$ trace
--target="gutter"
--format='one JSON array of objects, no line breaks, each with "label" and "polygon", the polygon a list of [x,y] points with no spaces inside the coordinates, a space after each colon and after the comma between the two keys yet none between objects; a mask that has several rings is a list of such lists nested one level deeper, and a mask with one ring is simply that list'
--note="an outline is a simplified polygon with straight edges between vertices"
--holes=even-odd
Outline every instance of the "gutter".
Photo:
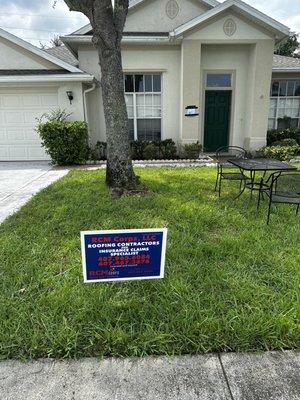
[{"label": "gutter", "polygon": [[[181,38],[177,41],[169,36],[138,36],[140,37],[134,36],[123,36],[121,44],[175,44],[179,43]],[[85,36],[77,35],[69,35],[67,36],[62,36],[61,39],[66,45],[74,43],[79,44],[92,44],[92,36],[90,35]]]},{"label": "gutter", "polygon": [[91,140],[90,129],[88,117],[87,102],[87,94],[90,93],[95,90],[97,86],[96,82],[93,82],[92,87],[91,87],[87,89],[83,92],[84,113],[84,119],[88,126],[88,135],[89,145],[91,144],[90,141]]},{"label": "gutter", "polygon": [[0,83],[45,83],[68,82],[92,82],[94,78],[92,75],[86,74],[74,74],[70,73],[70,75],[61,74],[55,75],[39,75],[27,76],[23,75],[17,76],[0,76]]},{"label": "gutter", "polygon": [[292,72],[296,73],[300,73],[300,67],[298,68],[274,68],[273,67],[272,72],[285,73],[294,73]]}]

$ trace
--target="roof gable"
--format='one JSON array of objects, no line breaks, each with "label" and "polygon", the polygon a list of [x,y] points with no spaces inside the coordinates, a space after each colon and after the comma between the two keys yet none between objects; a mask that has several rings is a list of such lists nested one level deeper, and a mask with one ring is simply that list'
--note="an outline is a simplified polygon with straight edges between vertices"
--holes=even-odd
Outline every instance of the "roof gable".
[{"label": "roof gable", "polygon": [[[210,7],[214,7],[218,5],[219,3],[218,1],[214,0],[198,0],[199,2],[204,4],[205,5]],[[146,2],[146,1],[150,1],[148,0],[131,0],[130,3],[130,7],[128,8],[132,9],[138,5],[139,5]]]},{"label": "roof gable", "polygon": [[[192,29],[186,32],[181,36],[185,39],[198,40],[204,41],[209,40],[225,41],[232,40],[230,41],[269,40],[273,40],[273,33],[256,24],[240,14],[231,9],[225,10],[225,12],[218,14],[207,22],[199,25]],[[233,33],[228,34],[226,30],[227,24],[232,24]]]},{"label": "roof gable", "polygon": [[[44,63],[44,68],[54,69],[56,68],[60,69],[64,69],[67,71],[77,73],[81,73],[82,71],[74,66],[73,66],[46,52],[40,49],[2,29],[0,29],[0,37],[6,41],[22,49],[24,53],[29,53],[29,55],[34,56],[37,60],[40,59],[42,66]],[[34,65],[34,69],[38,69],[38,65]]]},{"label": "roof gable", "polygon": [[279,39],[281,39],[288,35],[289,35],[290,31],[288,27],[282,24],[275,20],[252,7],[240,0],[226,0],[225,2],[220,4],[214,8],[199,16],[183,24],[179,27],[173,30],[174,31],[169,34],[174,37],[179,36],[206,23],[215,17],[226,11],[231,9],[236,12],[251,20],[251,21],[260,25],[264,28],[272,31],[275,36]]},{"label": "roof gable", "polygon": [[[133,29],[135,21],[130,22],[130,18],[136,11],[140,11],[141,9],[139,6],[147,7],[153,3],[153,0],[131,0],[129,7],[129,12],[126,23],[125,30],[133,31],[137,31],[139,29]],[[217,0],[194,0],[189,3],[193,3],[196,9],[197,4],[199,7],[203,7],[205,12],[206,11],[220,4]],[[91,34],[92,30],[91,24],[87,24],[87,25],[72,33],[72,35],[82,35]],[[167,7],[161,0],[159,0],[160,6]],[[147,27],[143,26],[142,31],[148,31]],[[160,27],[156,27],[156,31],[161,31]],[[196,14],[192,14],[193,15],[185,19],[190,19]],[[183,3],[188,3],[187,0],[183,0]],[[166,31],[165,25],[162,31]],[[182,24],[181,20],[177,26]],[[180,3],[182,1],[178,0],[176,2]],[[172,27],[170,30],[175,29]],[[159,12],[157,8],[155,10]],[[160,17],[162,15],[160,12]]]}]

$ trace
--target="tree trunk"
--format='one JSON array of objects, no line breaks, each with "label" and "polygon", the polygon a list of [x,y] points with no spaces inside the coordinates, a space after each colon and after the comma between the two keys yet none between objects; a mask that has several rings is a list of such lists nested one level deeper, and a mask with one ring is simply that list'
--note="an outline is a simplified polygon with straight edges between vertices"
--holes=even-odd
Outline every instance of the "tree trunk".
[{"label": "tree trunk", "polygon": [[114,0],[114,9],[112,5],[112,0],[63,0],[69,7],[71,11],[76,11],[84,13],[90,20],[93,30],[93,42],[98,51],[101,71],[101,81],[103,102],[106,126],[107,146],[107,173],[106,177],[107,183],[111,188],[117,189],[120,194],[125,190],[133,190],[137,188],[138,180],[134,173],[132,164],[129,133],[128,119],[125,100],[121,52],[121,42],[129,5],[129,0]]},{"label": "tree trunk", "polygon": [[109,186],[115,188],[124,188],[130,190],[134,189],[137,184],[137,179],[134,173],[132,164],[130,144],[128,120],[124,91],[124,81],[122,69],[121,52],[120,45],[115,48],[106,48],[101,41],[96,44],[98,50],[101,70],[101,81],[104,111],[105,116],[107,139],[107,168],[106,179]]}]

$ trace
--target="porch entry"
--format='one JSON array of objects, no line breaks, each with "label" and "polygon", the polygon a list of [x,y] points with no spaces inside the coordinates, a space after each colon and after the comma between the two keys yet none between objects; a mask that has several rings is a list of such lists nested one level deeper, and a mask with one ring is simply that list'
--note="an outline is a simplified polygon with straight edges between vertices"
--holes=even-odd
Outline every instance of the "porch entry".
[{"label": "porch entry", "polygon": [[205,97],[205,113],[204,136],[204,152],[215,152],[218,148],[229,145],[229,130],[230,122],[231,104],[232,92],[229,90],[223,91],[219,90],[215,91],[206,90]]}]

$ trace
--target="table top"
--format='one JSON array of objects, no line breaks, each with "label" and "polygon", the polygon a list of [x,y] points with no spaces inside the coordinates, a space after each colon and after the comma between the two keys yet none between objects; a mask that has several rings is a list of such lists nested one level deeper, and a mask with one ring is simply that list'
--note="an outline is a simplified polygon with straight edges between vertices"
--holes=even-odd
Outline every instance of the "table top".
[{"label": "table top", "polygon": [[228,162],[244,170],[249,171],[292,171],[297,170],[297,167],[290,165],[289,163],[273,159],[265,158],[259,158],[255,159],[229,159]]}]

